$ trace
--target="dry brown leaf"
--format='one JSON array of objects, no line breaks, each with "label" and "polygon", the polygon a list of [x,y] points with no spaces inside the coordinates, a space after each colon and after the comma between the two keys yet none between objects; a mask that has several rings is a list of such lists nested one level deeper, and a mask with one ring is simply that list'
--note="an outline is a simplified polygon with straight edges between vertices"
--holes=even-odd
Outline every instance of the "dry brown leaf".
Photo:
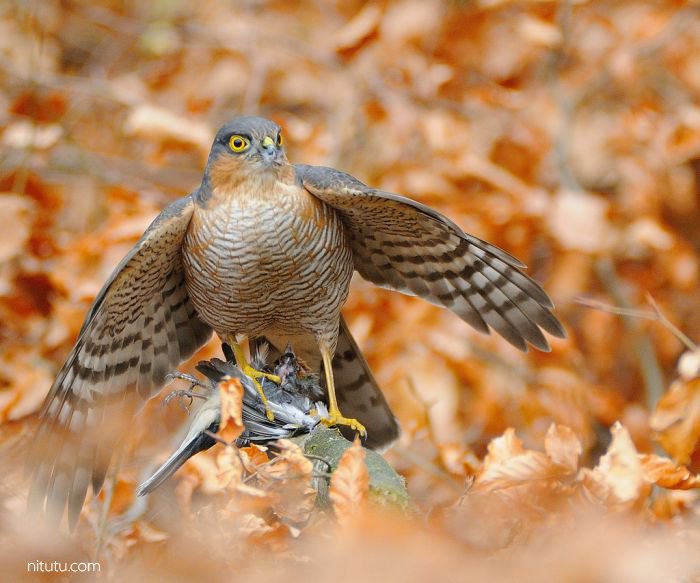
[{"label": "dry brown leaf", "polygon": [[204,124],[196,122],[183,115],[178,115],[168,110],[156,106],[145,104],[139,104],[132,109],[124,124],[124,131],[128,134],[162,140],[168,139],[195,145],[203,151],[208,151],[211,145],[213,134],[211,128]]},{"label": "dry brown leaf", "polygon": [[600,460],[595,469],[591,470],[585,469],[581,471],[579,478],[587,491],[602,504],[623,509],[632,507],[643,499],[648,492],[648,487],[637,451],[627,430],[618,422],[611,429],[612,441],[605,455]]},{"label": "dry brown leaf", "polygon": [[298,445],[285,439],[275,442],[279,453],[272,461],[259,467],[257,474],[261,487],[272,496],[272,510],[281,518],[288,522],[297,524],[307,520],[313,510],[316,498],[316,490],[311,486],[312,479],[313,463],[304,454]]},{"label": "dry brown leaf", "polygon": [[650,426],[656,432],[655,438],[676,462],[684,465],[689,463],[692,454],[697,448],[700,441],[700,378],[695,378],[687,381],[678,380],[673,383],[668,391],[658,402],[655,410],[650,418]]},{"label": "dry brown leaf", "polygon": [[684,490],[700,488],[700,478],[696,475],[692,474],[685,466],[678,465],[671,460],[654,454],[639,454],[642,470],[647,481],[663,488],[672,489]]},{"label": "dry brown leaf", "polygon": [[563,248],[576,250],[585,253],[596,253],[610,251],[616,240],[617,234],[608,217],[610,210],[610,204],[605,198],[588,193],[574,192],[562,190],[555,197],[548,215],[550,222],[549,229]]},{"label": "dry brown leaf", "polygon": [[245,447],[239,449],[244,466],[247,473],[251,474],[257,471],[259,467],[270,462],[267,452],[267,448],[253,443],[252,445]]},{"label": "dry brown leaf", "polygon": [[552,461],[556,464],[564,468],[571,473],[575,473],[578,469],[579,461],[582,451],[581,443],[575,433],[569,427],[553,424],[549,428],[545,437],[545,451]]},{"label": "dry brown leaf", "polygon": [[219,477],[220,471],[216,459],[211,455],[197,455],[189,459],[180,473],[185,473],[193,475],[197,481],[192,487],[199,487],[201,491],[207,494],[213,494],[221,492],[223,488]]},{"label": "dry brown leaf", "polygon": [[475,491],[486,490],[496,490],[524,484],[535,481],[546,480],[563,476],[568,473],[568,468],[556,464],[546,453],[530,450],[526,450],[511,427],[502,436],[493,440],[489,443],[488,452],[482,469],[477,476],[474,486]]},{"label": "dry brown leaf", "polygon": [[290,531],[290,527],[278,521],[267,521],[254,513],[247,513],[242,516],[240,521],[239,532],[247,538],[249,543],[266,546],[276,553],[281,553],[287,550]]},{"label": "dry brown leaf", "polygon": [[362,10],[356,14],[354,18],[347,22],[333,37],[335,50],[341,52],[358,48],[359,45],[375,32],[381,19],[382,11],[379,5],[370,2],[366,4]]},{"label": "dry brown leaf", "polygon": [[469,475],[474,475],[481,465],[481,463],[473,451],[464,444],[460,443],[440,443],[438,446],[439,455],[443,465],[450,473],[455,475],[465,477]]},{"label": "dry brown leaf", "polygon": [[279,480],[303,478],[310,478],[313,468],[313,463],[304,454],[301,448],[295,443],[286,439],[277,440],[275,444],[279,451],[278,455],[274,458],[274,462],[261,467],[259,471],[260,476],[269,480]]},{"label": "dry brown leaf", "polygon": [[221,402],[221,419],[219,428],[217,434],[228,443],[233,443],[234,440],[239,437],[243,430],[242,411],[243,388],[239,379],[235,378],[229,378],[220,382],[218,386]]},{"label": "dry brown leaf", "polygon": [[225,489],[230,491],[235,490],[241,485],[243,474],[243,465],[237,451],[234,446],[228,446],[221,449],[216,458],[217,473],[216,474],[216,482],[220,489]]},{"label": "dry brown leaf", "polygon": [[369,474],[365,461],[365,453],[360,443],[359,439],[355,439],[353,445],[346,450],[341,457],[335,470],[332,475],[329,492],[329,497],[332,503],[335,514],[340,524],[348,525],[367,504],[369,489]]},{"label": "dry brown leaf", "polygon": [[514,428],[508,428],[501,436],[491,441],[488,447],[488,452],[484,460],[484,466],[496,465],[526,452],[521,440],[517,436]]},{"label": "dry brown leaf", "polygon": [[669,520],[687,513],[691,511],[699,498],[697,490],[663,490],[653,501],[651,505],[651,510],[656,518],[662,520]]}]

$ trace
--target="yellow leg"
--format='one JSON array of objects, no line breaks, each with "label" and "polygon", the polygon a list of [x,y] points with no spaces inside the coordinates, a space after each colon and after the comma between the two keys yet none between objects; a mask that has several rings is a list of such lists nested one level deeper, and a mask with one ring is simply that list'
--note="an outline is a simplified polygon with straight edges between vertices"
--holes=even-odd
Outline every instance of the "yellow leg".
[{"label": "yellow leg", "polygon": [[332,356],[327,349],[323,348],[321,350],[324,365],[327,389],[328,393],[329,417],[321,420],[326,426],[345,425],[356,431],[362,436],[366,436],[366,429],[358,420],[342,416],[337,404],[332,366]]},{"label": "yellow leg", "polygon": [[234,338],[228,338],[228,341],[231,345],[239,367],[244,374],[250,378],[260,396],[265,409],[266,415],[270,421],[274,420],[274,415],[268,406],[268,402],[258,378],[266,378],[280,385],[281,381],[279,376],[263,372],[256,369],[248,362],[240,345]]}]

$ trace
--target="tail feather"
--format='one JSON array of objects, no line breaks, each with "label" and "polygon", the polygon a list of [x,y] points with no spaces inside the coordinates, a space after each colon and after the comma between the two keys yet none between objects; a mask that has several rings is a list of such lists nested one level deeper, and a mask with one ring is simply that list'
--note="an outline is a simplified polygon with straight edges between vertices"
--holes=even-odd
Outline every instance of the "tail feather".
[{"label": "tail feather", "polygon": [[398,438],[400,430],[398,423],[372,373],[362,353],[354,339],[344,319],[341,316],[337,348],[332,363],[339,407],[345,416],[358,419],[367,429],[366,447],[373,449],[385,448]]}]

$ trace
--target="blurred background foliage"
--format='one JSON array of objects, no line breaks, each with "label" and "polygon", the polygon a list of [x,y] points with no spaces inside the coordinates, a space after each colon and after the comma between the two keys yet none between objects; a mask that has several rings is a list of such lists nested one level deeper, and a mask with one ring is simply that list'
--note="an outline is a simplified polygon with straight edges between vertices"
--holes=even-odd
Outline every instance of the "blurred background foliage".
[{"label": "blurred background foliage", "polygon": [[[21,541],[21,558],[88,553],[93,547],[101,500],[88,504],[78,538],[50,542],[19,528],[26,489],[19,468],[36,411],[76,337],[88,306],[110,272],[163,206],[197,187],[213,134],[221,123],[237,114],[267,115],[283,125],[290,161],[339,167],[372,185],[413,197],[442,211],[469,232],[497,244],[523,260],[553,298],[570,337],[553,343],[553,352],[521,354],[498,338],[479,335],[449,313],[355,279],[345,314],[403,427],[402,439],[385,457],[405,477],[420,518],[407,522],[366,514],[360,527],[347,527],[339,538],[327,519],[302,528],[283,527],[285,511],[267,504],[213,515],[186,541],[178,527],[198,518],[192,496],[204,507],[222,491],[203,489],[210,462],[193,463],[162,511],[180,518],[165,525],[145,516],[109,533],[102,552],[113,574],[154,568],[165,579],[192,571],[222,578],[244,568],[251,578],[268,572],[259,561],[274,550],[274,566],[310,576],[321,556],[353,573],[352,553],[364,553],[384,579],[459,568],[490,578],[509,577],[527,568],[541,580],[582,574],[658,581],[649,560],[675,557],[683,575],[699,567],[687,550],[698,542],[694,473],[700,471],[700,387],[692,341],[700,339],[698,254],[700,250],[700,8],[697,2],[444,0],[154,1],[7,0],[0,5],[0,417],[0,449],[8,467],[1,486],[0,538]],[[127,464],[118,477],[112,516],[130,507],[139,469]],[[151,409],[146,417],[157,435],[183,421],[181,411]],[[168,441],[151,437],[137,446],[141,461],[166,452]],[[576,302],[580,298],[643,312],[627,318]],[[380,557],[403,558],[415,546],[409,565],[394,569]],[[219,352],[216,341],[185,366]],[[555,543],[559,553],[534,552]],[[688,349],[681,376],[676,361]],[[509,559],[493,564],[494,549]],[[584,560],[594,553],[607,567]],[[493,467],[504,471],[494,487]],[[554,451],[566,448],[566,464]]]}]

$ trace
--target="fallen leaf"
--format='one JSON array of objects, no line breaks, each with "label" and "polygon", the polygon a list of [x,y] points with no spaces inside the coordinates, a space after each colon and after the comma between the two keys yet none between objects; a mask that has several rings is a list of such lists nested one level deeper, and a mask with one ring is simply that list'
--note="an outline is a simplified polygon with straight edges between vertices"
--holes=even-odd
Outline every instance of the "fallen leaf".
[{"label": "fallen leaf", "polygon": [[355,439],[353,445],[346,450],[341,457],[335,470],[332,475],[329,492],[329,497],[333,505],[334,511],[339,523],[344,526],[352,522],[352,521],[367,503],[369,491],[369,474],[365,462],[365,453],[360,443],[359,439]]},{"label": "fallen leaf", "polygon": [[554,198],[547,216],[550,230],[563,248],[576,250],[586,253],[596,253],[609,251],[615,242],[616,234],[608,217],[610,210],[610,203],[602,197],[587,193],[562,190]]},{"label": "fallen leaf", "polygon": [[555,478],[566,473],[564,469],[553,462],[551,458],[545,453],[531,450],[526,450],[511,427],[502,436],[493,440],[489,443],[487,455],[482,469],[477,476],[474,486],[474,491],[489,490],[496,490],[524,484],[530,482]]},{"label": "fallen leaf", "polygon": [[653,454],[640,454],[640,460],[645,479],[651,483],[663,488],[672,489],[684,490],[700,488],[700,478],[692,473],[684,466],[676,464],[672,460]]},{"label": "fallen leaf", "polygon": [[333,36],[335,50],[339,52],[346,52],[357,48],[369,37],[375,32],[380,21],[382,12],[380,6],[373,3],[367,3],[364,7]]},{"label": "fallen leaf", "polygon": [[695,378],[687,381],[679,380],[674,382],[668,391],[659,401],[650,418],[650,426],[656,432],[655,438],[678,464],[688,464],[692,454],[697,448],[700,441],[700,378]]},{"label": "fallen leaf", "polygon": [[545,451],[552,461],[572,473],[578,471],[579,461],[582,451],[581,443],[575,433],[569,427],[552,424],[549,428],[545,437]]},{"label": "fallen leaf", "polygon": [[278,456],[268,463],[261,466],[258,470],[258,476],[261,487],[268,493],[273,496],[272,509],[278,516],[288,522],[298,524],[306,521],[312,513],[316,498],[316,489],[312,487],[312,478],[313,464],[298,445],[291,441],[285,439],[276,441],[275,447],[278,452]]},{"label": "fallen leaf", "polygon": [[275,444],[278,454],[274,459],[274,463],[268,464],[260,468],[259,472],[261,476],[270,480],[278,480],[302,478],[310,478],[313,468],[313,464],[310,459],[305,456],[301,448],[295,443],[286,439],[280,439]]},{"label": "fallen leaf", "polygon": [[216,474],[216,482],[221,490],[236,490],[242,481],[243,473],[243,465],[237,451],[234,446],[228,446],[221,449],[216,458],[217,473]]},{"label": "fallen leaf", "polygon": [[584,469],[581,473],[581,480],[584,486],[600,503],[613,507],[618,506],[624,509],[630,508],[643,499],[647,489],[647,485],[639,456],[628,432],[620,423],[616,422],[611,429],[612,441],[605,455],[600,460],[596,468],[592,470]]},{"label": "fallen leaf", "polygon": [[216,433],[228,443],[232,443],[242,432],[244,428],[242,418],[242,408],[243,388],[239,379],[233,378],[228,378],[219,383],[218,388],[220,393],[221,405],[221,419],[219,429]]},{"label": "fallen leaf", "polygon": [[155,106],[147,104],[139,104],[132,108],[124,124],[124,130],[126,134],[160,140],[172,140],[193,145],[204,151],[209,151],[213,137],[213,133],[210,127],[204,124],[193,121],[184,115],[178,115],[171,111]]}]

